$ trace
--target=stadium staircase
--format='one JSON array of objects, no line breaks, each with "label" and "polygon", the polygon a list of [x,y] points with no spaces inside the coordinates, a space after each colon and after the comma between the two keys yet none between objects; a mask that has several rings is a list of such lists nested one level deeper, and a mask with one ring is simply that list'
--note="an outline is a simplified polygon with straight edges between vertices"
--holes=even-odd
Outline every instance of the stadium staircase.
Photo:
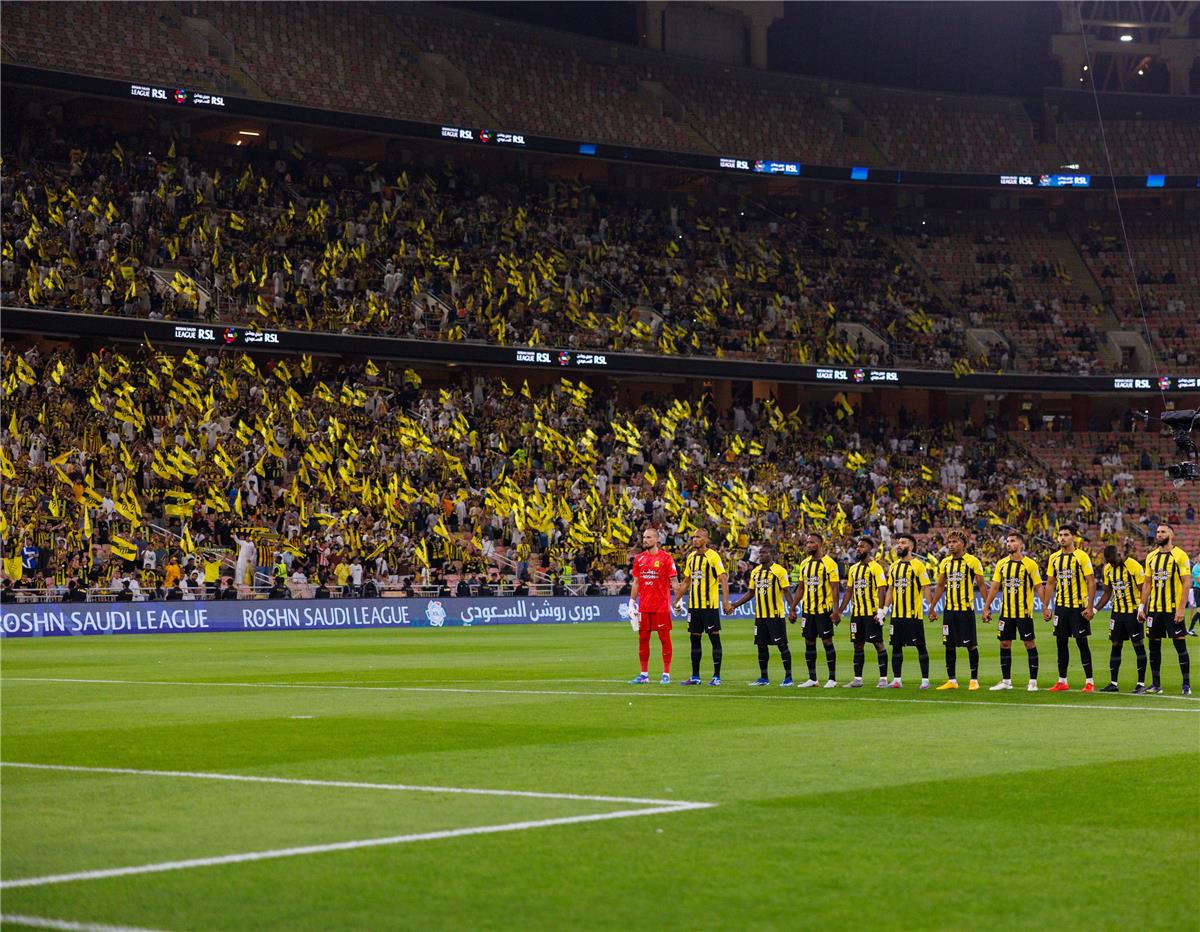
[{"label": "stadium staircase", "polygon": [[667,119],[676,124],[677,128],[689,138],[695,151],[716,154],[719,148],[701,131],[702,122],[688,110],[682,100],[671,92],[662,81],[643,79],[638,79],[638,96],[651,108],[658,111]]},{"label": "stadium staircase", "polygon": [[180,3],[164,5],[168,20],[179,34],[182,41],[207,58],[219,61],[230,76],[230,90],[242,95],[265,99],[270,96],[254,77],[233,42],[227,37],[209,20],[199,16],[191,15],[183,10]]}]

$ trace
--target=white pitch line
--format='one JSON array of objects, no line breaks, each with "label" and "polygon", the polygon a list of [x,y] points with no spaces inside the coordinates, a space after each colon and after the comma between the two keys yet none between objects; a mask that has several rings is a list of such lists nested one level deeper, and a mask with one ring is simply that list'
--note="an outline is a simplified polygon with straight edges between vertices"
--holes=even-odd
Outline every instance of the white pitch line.
[{"label": "white pitch line", "polygon": [[[652,688],[631,687],[628,691],[505,689],[492,688],[338,685],[325,684],[197,681],[153,681],[83,678],[29,677],[5,677],[3,681],[185,687],[288,689],[305,689],[376,692],[405,692],[510,695],[686,699],[693,702],[698,695],[704,699],[749,700],[753,701],[776,700],[808,702],[824,699],[858,702],[915,703],[934,708],[946,705],[956,705],[982,709],[1054,709],[1074,711],[1095,711],[1200,714],[1200,708],[1194,709],[1176,707],[1088,705],[1070,702],[996,702],[964,700],[832,695],[816,689],[807,696],[760,693],[755,694],[719,693],[711,689],[690,694],[679,691],[664,692]],[[1169,701],[1200,702],[1200,697],[1171,696]],[[1104,701],[1098,695],[1090,701]],[[1156,702],[1163,700],[1152,697],[1147,701]]]},{"label": "white pitch line", "polygon": [[18,914],[0,914],[0,923],[6,923],[35,928],[62,930],[66,932],[157,932],[153,930],[136,927],[64,920]]},{"label": "white pitch line", "polygon": [[430,793],[532,798],[589,802],[606,802],[664,807],[704,807],[714,804],[662,799],[534,791],[403,784],[294,778],[224,773],[101,767],[21,762],[0,761],[0,767],[69,772],[126,775],[300,786]]},{"label": "white pitch line", "polygon": [[107,869],[7,880],[0,883],[0,889],[40,886],[88,880],[96,880],[291,857],[479,835],[520,831],[548,827],[680,812],[713,807],[713,803],[682,803],[659,807],[624,810],[614,812],[469,827],[464,828],[259,851]]}]

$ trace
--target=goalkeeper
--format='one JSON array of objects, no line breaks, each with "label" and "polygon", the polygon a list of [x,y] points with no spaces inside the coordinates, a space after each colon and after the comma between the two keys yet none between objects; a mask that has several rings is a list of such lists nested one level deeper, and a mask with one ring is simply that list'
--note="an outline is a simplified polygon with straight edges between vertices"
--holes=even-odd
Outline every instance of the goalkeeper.
[{"label": "goalkeeper", "polygon": [[649,682],[650,633],[657,631],[662,650],[663,670],[660,683],[667,685],[670,681],[669,673],[672,655],[671,632],[672,625],[671,608],[672,583],[678,575],[673,558],[659,547],[659,533],[654,527],[648,527],[643,531],[642,540],[645,550],[636,556],[633,563],[631,593],[629,606],[631,625],[639,637],[640,674],[632,680],[631,684],[644,684]]}]

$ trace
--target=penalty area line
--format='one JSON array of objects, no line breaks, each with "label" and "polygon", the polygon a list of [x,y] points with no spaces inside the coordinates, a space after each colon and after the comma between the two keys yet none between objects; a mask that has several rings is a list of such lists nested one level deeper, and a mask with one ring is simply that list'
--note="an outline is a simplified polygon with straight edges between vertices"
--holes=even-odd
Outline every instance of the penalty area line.
[{"label": "penalty area line", "polygon": [[482,835],[524,831],[533,829],[673,813],[713,807],[713,803],[682,803],[666,806],[624,810],[613,812],[468,827],[464,828],[258,851],[122,867],[0,881],[0,889],[42,886],[92,880],[97,880],[285,858]]},{"label": "penalty area line", "polygon": [[16,925],[33,928],[60,930],[64,932],[156,932],[158,931],[137,927],[56,919],[45,917],[6,913],[0,915],[0,923]]},{"label": "penalty area line", "polygon": [[[796,695],[721,693],[710,690],[688,694],[680,691],[659,691],[652,688],[631,687],[627,691],[464,687],[342,685],[338,684],[201,681],[155,681],[112,679],[52,677],[6,677],[2,682],[28,682],[177,687],[324,690],[360,692],[466,694],[532,696],[562,696],[588,698],[609,697],[652,699],[686,699],[690,701],[739,700],[808,702],[824,700],[885,703],[915,703],[931,708],[953,705],[983,709],[1050,709],[1093,712],[1135,712],[1200,714],[1200,708],[1166,707],[1151,705],[1097,705],[1066,702],[992,701],[937,698],[915,698],[831,695],[821,690],[811,690],[807,696]],[[1171,696],[1167,700],[1192,703],[1200,701],[1197,697]],[[1102,697],[1098,695],[1088,702],[1102,702]],[[1163,700],[1152,697],[1149,701],[1156,703]]]}]

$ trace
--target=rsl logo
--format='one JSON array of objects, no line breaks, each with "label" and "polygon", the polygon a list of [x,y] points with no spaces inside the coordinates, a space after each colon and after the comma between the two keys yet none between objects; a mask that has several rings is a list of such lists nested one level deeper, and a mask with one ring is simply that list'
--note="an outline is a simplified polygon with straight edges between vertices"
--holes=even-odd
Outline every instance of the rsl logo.
[{"label": "rsl logo", "polygon": [[184,88],[179,88],[174,91],[173,98],[177,104],[183,104],[187,102],[188,98],[188,93]]},{"label": "rsl logo", "polygon": [[571,360],[571,354],[566,351],[561,351],[558,355],[557,359],[560,366],[568,366]]},{"label": "rsl logo", "polygon": [[231,344],[235,342],[238,336],[238,331],[234,328],[226,328],[223,332],[223,338],[227,344]]},{"label": "rsl logo", "polygon": [[446,612],[441,602],[436,600],[429,603],[426,610],[426,617],[431,627],[440,627],[444,626],[446,617]]}]

